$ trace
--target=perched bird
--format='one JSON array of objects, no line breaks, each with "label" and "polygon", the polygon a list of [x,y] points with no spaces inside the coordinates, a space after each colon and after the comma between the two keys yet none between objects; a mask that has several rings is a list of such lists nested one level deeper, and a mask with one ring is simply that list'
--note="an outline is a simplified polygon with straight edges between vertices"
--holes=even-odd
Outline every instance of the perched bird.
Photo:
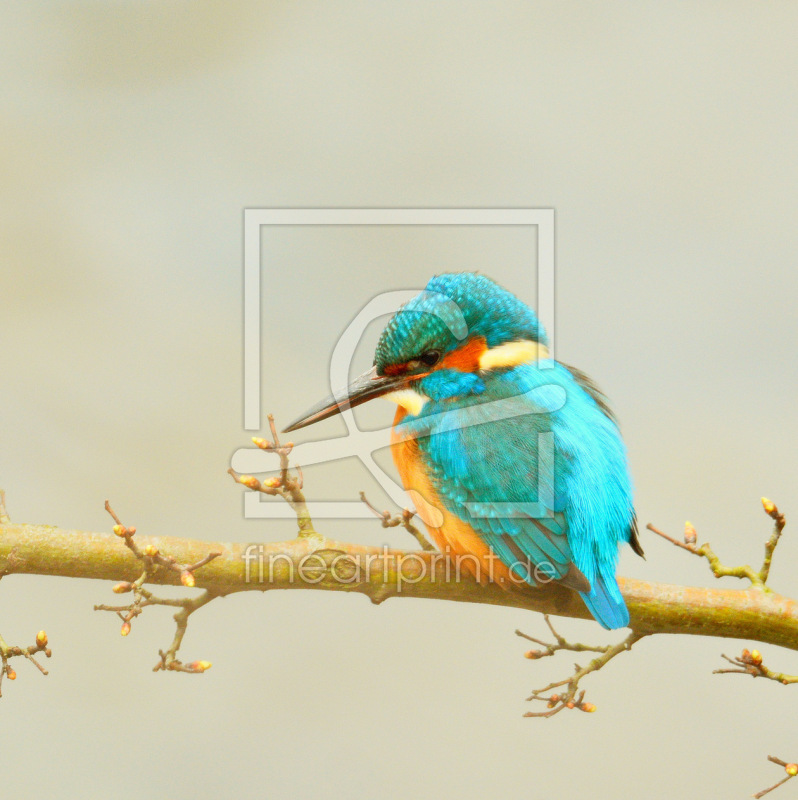
[{"label": "perched bird", "polygon": [[465,567],[483,583],[492,580],[507,587],[545,584],[552,580],[578,592],[599,624],[609,629],[627,626],[630,618],[615,577],[619,543],[626,542],[641,556],[624,444],[605,397],[581,371],[549,358],[546,335],[532,309],[487,277],[469,272],[433,276],[425,290],[399,309],[381,334],[372,369],[354,381],[345,392],[325,400],[286,429],[295,430],[382,395],[398,404],[392,432],[392,452],[403,484],[440,549],[462,559]]}]

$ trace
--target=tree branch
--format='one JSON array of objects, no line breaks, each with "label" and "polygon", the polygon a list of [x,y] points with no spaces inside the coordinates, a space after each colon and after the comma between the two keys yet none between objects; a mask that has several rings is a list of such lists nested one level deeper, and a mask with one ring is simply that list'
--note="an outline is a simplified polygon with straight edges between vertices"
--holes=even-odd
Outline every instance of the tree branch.
[{"label": "tree branch", "polygon": [[[293,589],[358,592],[378,603],[390,597],[409,597],[492,604],[527,609],[564,617],[591,618],[578,595],[553,583],[541,589],[507,591],[496,585],[482,586],[463,572],[456,580],[446,580],[447,559],[440,553],[418,551],[406,552],[339,542],[317,534],[277,543],[223,543],[168,537],[136,537],[142,551],[149,546],[167,553],[180,564],[198,564],[212,551],[221,554],[195,574],[196,586],[220,595],[252,590]],[[632,629],[639,633],[672,633],[749,639],[798,650],[798,601],[753,587],[743,590],[690,587],[619,578],[619,584],[630,611]],[[26,524],[1,524],[0,529],[0,575],[33,574],[134,582],[141,573],[141,562],[112,535]],[[181,585],[180,575],[174,570],[162,570],[148,578],[148,583]]]}]

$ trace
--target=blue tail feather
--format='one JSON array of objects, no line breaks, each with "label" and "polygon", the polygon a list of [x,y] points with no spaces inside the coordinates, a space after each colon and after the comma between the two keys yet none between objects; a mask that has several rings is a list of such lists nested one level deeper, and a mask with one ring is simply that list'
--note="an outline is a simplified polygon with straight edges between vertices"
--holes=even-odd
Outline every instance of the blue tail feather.
[{"label": "blue tail feather", "polygon": [[590,593],[580,593],[584,601],[594,618],[606,629],[614,629],[629,626],[629,614],[614,576],[607,580],[601,575],[596,575],[592,583],[592,587]]}]

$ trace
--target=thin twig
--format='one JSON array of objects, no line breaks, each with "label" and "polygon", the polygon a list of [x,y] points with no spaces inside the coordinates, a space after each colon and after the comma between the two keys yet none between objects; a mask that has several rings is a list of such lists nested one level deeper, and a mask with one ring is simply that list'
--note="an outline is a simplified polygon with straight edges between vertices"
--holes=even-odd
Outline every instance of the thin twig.
[{"label": "thin twig", "polygon": [[[766,585],[771,567],[773,554],[786,524],[786,518],[772,501],[762,496],[761,501],[764,510],[774,521],[774,529],[765,545],[763,562],[761,567],[757,572],[747,564],[736,567],[727,567],[721,564],[717,556],[706,543],[696,548],[696,530],[688,521],[685,527],[684,544],[650,524],[646,528],[672,543],[696,555],[707,559],[714,575],[718,577],[730,576],[748,579],[753,587],[769,593],[772,591]],[[762,662],[762,657],[758,650],[744,649],[740,657],[731,658],[723,653],[723,658],[734,666],[733,670],[728,668],[714,670],[712,674],[742,674],[770,679],[785,685],[798,682],[798,676],[790,675],[769,669]]]},{"label": "thin twig", "polygon": [[[17,676],[15,671],[8,662],[11,657],[23,657],[33,663],[44,676],[49,675],[48,670],[33,656],[42,651],[47,658],[51,658],[52,652],[48,645],[48,638],[46,632],[42,630],[37,633],[34,644],[24,648],[19,646],[9,646],[0,634],[0,688],[2,684],[3,677],[8,677],[9,680],[15,680]],[[0,698],[3,694],[0,690]]]},{"label": "thin twig", "polygon": [[182,608],[174,616],[176,624],[176,631],[172,643],[166,652],[159,650],[160,659],[153,668],[153,671],[168,670],[196,673],[201,673],[211,667],[210,661],[196,661],[185,665],[175,657],[180,647],[187,628],[189,616],[219,595],[210,591],[206,590],[202,595],[184,602]]},{"label": "thin twig", "polygon": [[4,490],[0,489],[0,524],[10,524],[11,520],[7,512],[6,501],[6,496]]},{"label": "thin twig", "polygon": [[773,553],[778,543],[783,530],[786,524],[786,518],[778,509],[774,503],[768,499],[763,497],[761,500],[764,510],[774,521],[774,530],[765,545],[765,551],[762,568],[761,567],[760,574],[763,584],[767,582],[771,565]]},{"label": "thin twig", "polygon": [[236,482],[251,490],[272,496],[280,496],[289,503],[296,515],[298,526],[298,537],[317,536],[303,493],[304,478],[300,466],[296,467],[296,478],[289,473],[289,457],[295,443],[289,441],[284,445],[280,443],[273,415],[269,414],[268,419],[272,438],[272,442],[255,436],[252,440],[258,448],[266,452],[277,453],[280,462],[279,476],[262,481],[251,475],[240,475],[231,468],[227,471]]},{"label": "thin twig", "polygon": [[133,600],[130,604],[118,606],[95,605],[94,610],[115,612],[122,621],[121,634],[126,637],[130,632],[132,620],[142,613],[145,607],[156,605],[176,607],[180,609],[174,616],[177,627],[172,644],[166,652],[159,651],[160,659],[154,670],[163,669],[197,673],[203,672],[211,666],[210,662],[198,661],[185,665],[175,657],[186,631],[188,616],[222,593],[208,589],[199,597],[176,599],[158,597],[144,587],[144,583],[148,582],[160,567],[179,574],[182,585],[192,588],[195,584],[194,572],[220,556],[221,552],[211,552],[193,564],[180,564],[174,557],[162,554],[156,546],[149,544],[142,551],[133,539],[137,528],[124,526],[107,500],[104,507],[115,521],[114,533],[123,538],[125,544],[143,565],[142,573],[132,582],[123,581],[112,587],[115,593],[133,592]]},{"label": "thin twig", "polygon": [[757,800],[785,783],[798,775],[798,764],[786,762],[774,756],[768,756],[768,760],[784,768],[787,774],[786,776],[771,786],[753,795],[753,797]]},{"label": "thin twig", "polygon": [[[736,567],[727,567],[721,564],[717,556],[707,543],[696,547],[696,530],[689,521],[685,527],[684,543],[680,542],[652,525],[647,525],[648,529],[675,545],[680,547],[695,555],[706,558],[714,575],[718,577],[730,576],[748,579],[753,587],[769,592],[772,592],[766,585],[769,575],[773,554],[786,524],[785,517],[770,499],[763,497],[761,501],[764,510],[774,521],[774,530],[765,545],[764,558],[761,567],[757,572],[747,564]],[[715,669],[712,674],[745,674],[754,677],[763,677],[784,684],[798,683],[798,677],[771,670],[762,664],[762,657],[758,650],[744,649],[740,657],[731,658],[723,654],[723,658],[733,665],[734,669]]]},{"label": "thin twig", "polygon": [[695,555],[706,559],[715,577],[735,577],[749,580],[752,586],[767,591],[771,591],[766,585],[769,575],[773,553],[779,541],[782,532],[786,524],[786,520],[772,501],[763,497],[761,501],[765,511],[775,522],[774,530],[765,545],[765,551],[763,563],[759,570],[754,570],[750,565],[742,565],[734,567],[728,567],[723,564],[707,542],[696,547],[696,533],[692,525],[688,522],[685,527],[685,541],[681,542],[662,531],[650,523],[645,527],[673,544]]},{"label": "thin twig", "polygon": [[762,662],[762,656],[758,650],[743,649],[741,656],[732,658],[722,653],[722,657],[737,668],[734,669],[719,669],[713,670],[713,674],[743,674],[755,677],[763,677],[785,685],[798,683],[798,676],[774,671],[766,667]]},{"label": "thin twig", "polygon": [[[600,654],[583,667],[575,663],[573,674],[568,678],[554,682],[540,689],[534,690],[527,700],[545,702],[548,710],[541,712],[527,712],[523,716],[548,718],[565,709],[576,709],[586,712],[596,711],[596,705],[584,701],[585,690],[579,690],[579,683],[586,675],[599,670],[619,654],[628,650],[638,641],[648,634],[632,632],[622,641],[614,645],[593,646],[569,642],[555,630],[548,615],[544,615],[544,619],[555,639],[555,643],[548,643],[516,630],[517,635],[544,647],[546,649],[529,651],[525,654],[527,658],[534,659],[550,656],[561,650],[575,652],[592,652]],[[566,687],[565,693],[549,693],[561,687]]]},{"label": "thin twig", "polygon": [[383,528],[402,526],[415,538],[423,550],[430,552],[435,551],[435,548],[424,535],[411,521],[416,513],[406,508],[399,514],[392,516],[388,510],[380,512],[366,499],[365,492],[361,491],[360,496],[361,501],[369,508],[376,517],[380,519]]}]

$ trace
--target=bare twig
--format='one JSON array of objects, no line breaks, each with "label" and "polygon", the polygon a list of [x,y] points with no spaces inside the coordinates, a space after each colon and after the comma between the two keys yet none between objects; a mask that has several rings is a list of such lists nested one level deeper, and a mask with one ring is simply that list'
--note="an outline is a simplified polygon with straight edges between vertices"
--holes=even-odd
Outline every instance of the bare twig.
[{"label": "bare twig", "polygon": [[591,646],[578,643],[570,643],[555,630],[548,614],[544,614],[544,620],[549,628],[556,641],[555,643],[547,643],[543,641],[524,633],[519,630],[515,631],[516,635],[544,647],[544,651],[536,650],[530,650],[524,656],[529,659],[537,659],[550,656],[561,650],[566,650],[576,652],[588,652],[605,653],[610,646]]},{"label": "bare twig", "polygon": [[15,680],[17,676],[16,672],[8,663],[10,658],[17,657],[24,657],[36,666],[43,675],[49,675],[48,671],[33,656],[41,651],[49,659],[52,654],[51,650],[48,646],[48,638],[46,632],[42,630],[37,633],[34,644],[25,648],[17,646],[9,646],[0,635],[0,687],[4,676],[11,680]]},{"label": "bare twig", "polygon": [[721,657],[736,667],[735,669],[715,669],[712,674],[743,674],[770,679],[785,685],[798,683],[798,676],[783,673],[771,670],[762,663],[762,654],[757,650],[743,649],[741,656],[732,658],[724,654]]},{"label": "bare twig", "polygon": [[768,756],[768,760],[784,768],[786,776],[771,786],[753,795],[753,797],[757,800],[785,783],[798,775],[798,764],[786,762],[774,756]]},{"label": "bare twig", "polygon": [[[33,663],[43,675],[48,676],[48,672],[33,656],[42,651],[48,659],[53,654],[48,646],[48,638],[45,630],[40,630],[35,637],[35,644],[24,648],[17,646],[9,646],[0,634],[0,689],[2,686],[2,681],[5,676],[10,680],[16,680],[16,672],[8,662],[11,657],[24,657]],[[12,523],[7,512],[5,491],[0,488],[0,525],[7,525]],[[6,570],[0,570],[0,579],[6,574]],[[0,690],[0,698],[3,692]]]},{"label": "bare twig", "polygon": [[763,563],[760,574],[763,584],[768,580],[773,553],[779,541],[781,535],[786,524],[786,518],[778,509],[774,503],[768,499],[763,497],[761,500],[764,510],[774,521],[774,530],[765,545],[765,553]]},{"label": "bare twig", "polygon": [[380,519],[383,528],[402,526],[415,538],[424,551],[432,552],[436,549],[416,526],[411,521],[416,513],[406,508],[399,514],[392,516],[388,510],[380,512],[368,501],[363,491],[360,491],[360,500],[372,511],[376,517]]},{"label": "bare twig", "polygon": [[[715,577],[731,576],[750,580],[752,588],[770,593],[772,590],[766,585],[769,575],[773,554],[786,524],[785,517],[770,499],[763,497],[761,501],[764,510],[774,521],[774,530],[765,545],[763,564],[757,572],[748,565],[733,567],[727,567],[721,564],[717,556],[707,543],[696,547],[696,530],[688,521],[685,526],[684,543],[680,542],[652,525],[646,526],[650,530],[672,543],[698,556],[706,558]],[[714,670],[713,674],[745,674],[754,677],[763,677],[784,684],[798,683],[798,677],[769,669],[762,662],[760,651],[744,649],[740,657],[731,658],[723,654],[723,658],[734,666],[733,670],[728,668]]]},{"label": "bare twig", "polygon": [[[774,521],[774,528],[764,547],[764,559],[758,571],[747,565],[728,567],[723,565],[708,543],[696,546],[697,537],[695,529],[688,521],[685,526],[684,543],[677,540],[650,524],[647,528],[677,546],[697,556],[706,558],[713,573],[716,578],[729,576],[749,580],[753,592],[772,594],[772,590],[766,585],[769,577],[773,554],[786,524],[785,517],[771,500],[762,496],[761,501],[764,510]],[[722,658],[731,664],[733,668],[715,669],[712,674],[740,674],[766,678],[785,685],[798,683],[798,676],[790,675],[772,670],[764,665],[761,653],[757,650],[743,649],[741,656],[732,658],[722,653]],[[769,755],[770,760],[785,767],[787,776],[772,786],[754,795],[755,798],[760,798],[787,782],[798,773],[798,766],[794,764],[787,764]]]},{"label": "bare twig", "polygon": [[159,650],[160,661],[153,667],[153,671],[166,670],[172,670],[195,673],[203,672],[211,667],[211,663],[207,661],[195,661],[185,665],[175,657],[182,643],[182,639],[187,629],[188,619],[190,615],[219,595],[207,590],[198,597],[184,601],[181,610],[174,615],[176,630],[172,643],[166,652]]},{"label": "bare twig", "polygon": [[121,635],[126,636],[130,633],[132,620],[143,612],[144,607],[155,605],[176,607],[180,609],[174,616],[177,628],[172,644],[166,652],[159,651],[161,658],[154,670],[164,669],[198,673],[210,668],[210,661],[197,661],[185,666],[175,656],[181,644],[190,614],[223,593],[206,589],[200,597],[179,599],[159,598],[143,587],[160,569],[179,573],[181,585],[188,587],[195,587],[195,571],[220,556],[222,552],[212,552],[191,564],[179,563],[174,557],[162,554],[157,546],[148,543],[142,551],[133,539],[137,528],[124,526],[107,500],[104,507],[115,521],[114,533],[123,538],[126,546],[144,566],[141,573],[133,582],[125,581],[116,584],[112,589],[117,594],[133,592],[133,600],[130,604],[118,606],[95,605],[94,610],[115,612],[122,621]]},{"label": "bare twig", "polygon": [[[630,650],[633,645],[648,634],[633,632],[622,641],[614,645],[593,646],[569,642],[554,629],[548,615],[543,616],[555,640],[555,643],[548,643],[516,630],[517,635],[543,647],[545,649],[528,651],[525,656],[533,660],[554,655],[557,651],[592,652],[600,654],[583,667],[575,663],[573,674],[568,678],[554,682],[538,690],[534,690],[527,700],[545,702],[548,710],[540,712],[527,712],[524,717],[550,717],[565,709],[576,709],[586,712],[596,711],[596,705],[584,701],[585,690],[579,690],[580,682],[585,676],[602,668],[620,653]],[[561,687],[567,687],[564,693],[549,693]]]},{"label": "bare twig", "polygon": [[0,489],[0,524],[9,524],[11,520],[7,512],[6,503],[6,498],[4,490]]},{"label": "bare twig", "polygon": [[268,418],[273,441],[266,440],[258,437],[252,439],[258,448],[267,452],[272,452],[278,455],[280,464],[279,477],[270,478],[262,482],[251,475],[240,475],[231,468],[228,472],[234,480],[247,488],[272,496],[280,496],[289,503],[296,515],[298,526],[298,537],[319,536],[314,528],[302,489],[304,484],[304,480],[301,468],[297,465],[295,477],[289,471],[289,456],[294,446],[290,441],[284,445],[280,443],[273,416],[269,413]]},{"label": "bare twig", "polygon": [[775,521],[774,530],[765,545],[765,551],[763,563],[759,570],[755,570],[747,564],[729,568],[723,564],[707,542],[696,547],[696,535],[695,528],[688,522],[685,526],[684,542],[679,541],[650,524],[645,527],[675,545],[695,555],[706,559],[715,577],[735,577],[749,580],[752,586],[767,591],[772,591],[766,585],[769,575],[773,554],[787,521],[772,501],[763,497],[761,501],[765,512]]}]

